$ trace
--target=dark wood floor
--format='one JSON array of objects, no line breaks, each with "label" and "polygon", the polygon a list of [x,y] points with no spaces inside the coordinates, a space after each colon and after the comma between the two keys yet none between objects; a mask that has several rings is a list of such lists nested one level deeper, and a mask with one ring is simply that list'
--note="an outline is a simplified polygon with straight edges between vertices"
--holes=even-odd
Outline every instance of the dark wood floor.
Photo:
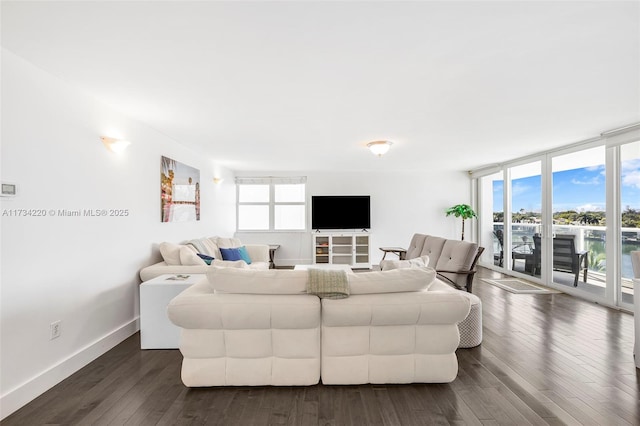
[{"label": "dark wood floor", "polygon": [[[516,295],[485,283],[476,277],[473,292],[482,298],[484,313],[484,342],[479,348],[458,350],[460,368],[457,379],[450,384],[278,387],[187,389],[182,385],[179,376],[181,357],[177,350],[139,350],[139,335],[135,335],[3,421],[2,425],[77,424],[123,424],[302,425],[520,425],[567,424],[640,425],[640,376],[633,363],[633,316],[562,294],[546,295]],[[500,275],[483,269],[480,276],[495,277]]]}]

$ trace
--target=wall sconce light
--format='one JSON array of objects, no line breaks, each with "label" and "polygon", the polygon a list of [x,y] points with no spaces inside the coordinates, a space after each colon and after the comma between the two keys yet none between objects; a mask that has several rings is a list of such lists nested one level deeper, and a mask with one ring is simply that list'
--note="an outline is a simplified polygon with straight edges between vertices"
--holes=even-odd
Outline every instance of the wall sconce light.
[{"label": "wall sconce light", "polygon": [[103,136],[101,139],[106,148],[115,153],[120,153],[124,151],[130,144],[130,142],[125,140],[121,140],[113,138]]},{"label": "wall sconce light", "polygon": [[379,157],[380,157],[385,154],[393,143],[390,141],[375,141],[367,143],[367,146],[373,154]]},{"label": "wall sconce light", "polygon": [[222,178],[214,177],[213,180],[214,184],[219,184],[223,182],[223,179]]}]

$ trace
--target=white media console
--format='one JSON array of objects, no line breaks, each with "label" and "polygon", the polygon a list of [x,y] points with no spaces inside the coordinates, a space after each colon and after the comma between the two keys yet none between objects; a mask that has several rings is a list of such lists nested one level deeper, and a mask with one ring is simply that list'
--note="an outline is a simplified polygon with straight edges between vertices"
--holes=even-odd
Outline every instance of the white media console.
[{"label": "white media console", "polygon": [[367,269],[371,268],[370,251],[370,240],[371,234],[364,232],[313,232],[313,264],[331,264],[348,265],[354,268],[360,268]]}]

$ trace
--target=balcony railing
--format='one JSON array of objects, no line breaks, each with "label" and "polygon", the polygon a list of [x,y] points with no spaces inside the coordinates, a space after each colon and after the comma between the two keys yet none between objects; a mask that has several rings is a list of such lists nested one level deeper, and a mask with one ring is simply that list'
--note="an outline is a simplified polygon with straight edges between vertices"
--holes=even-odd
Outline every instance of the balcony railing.
[{"label": "balcony railing", "polygon": [[[588,283],[602,287],[606,285],[605,277],[606,269],[606,226],[553,224],[553,234],[570,234],[575,235],[576,251],[587,251],[589,259]],[[503,245],[511,248],[512,253],[516,253],[514,266],[521,262],[518,258],[517,253],[533,251],[534,247],[533,239],[534,235],[541,233],[542,225],[535,223],[513,223],[511,229],[511,242]],[[623,286],[628,289],[633,289],[632,281],[633,275],[630,252],[634,250],[640,250],[640,228],[622,228],[622,254],[621,271]],[[500,222],[493,222],[494,230],[504,229],[504,224]],[[494,237],[494,253],[500,253],[500,244]],[[521,273],[525,271],[522,267]]]}]

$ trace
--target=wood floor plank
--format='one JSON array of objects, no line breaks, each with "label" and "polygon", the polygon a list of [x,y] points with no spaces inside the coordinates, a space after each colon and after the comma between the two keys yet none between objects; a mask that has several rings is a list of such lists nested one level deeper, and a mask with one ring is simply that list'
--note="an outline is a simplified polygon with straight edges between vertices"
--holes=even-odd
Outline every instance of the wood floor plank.
[{"label": "wood floor plank", "polygon": [[397,412],[389,396],[389,387],[383,386],[377,386],[374,391],[376,395],[376,400],[378,401],[380,408],[380,413],[383,420],[383,425],[390,426],[402,424],[400,417],[400,413]]},{"label": "wood floor plank", "polygon": [[481,268],[473,288],[483,305],[484,341],[479,347],[457,350],[459,370],[456,380],[448,384],[335,386],[283,387],[232,387],[188,389],[180,381],[181,354],[176,350],[139,350],[139,334],[133,336],[2,421],[2,426],[73,425],[182,425],[323,425],[331,426],[364,425],[380,426],[417,425],[579,425],[583,424],[640,425],[640,372],[633,363],[633,316],[563,294],[543,295],[512,294],[481,281],[481,277],[501,277],[496,273]]},{"label": "wood floor plank", "polygon": [[378,402],[376,394],[372,385],[364,385],[360,387],[360,396],[366,417],[366,424],[370,426],[380,426],[384,425],[384,420],[380,412],[380,406]]}]

